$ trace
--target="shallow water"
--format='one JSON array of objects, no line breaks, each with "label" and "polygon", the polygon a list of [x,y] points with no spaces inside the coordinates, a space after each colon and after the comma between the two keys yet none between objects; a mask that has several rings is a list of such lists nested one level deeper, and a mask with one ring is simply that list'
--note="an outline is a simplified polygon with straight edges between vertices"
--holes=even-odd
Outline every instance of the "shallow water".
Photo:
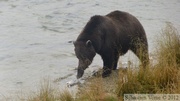
[{"label": "shallow water", "polygon": [[[4,96],[13,96],[20,93],[32,91],[32,92],[37,90],[41,81],[46,78],[49,78],[51,82],[61,88],[64,88],[69,80],[74,80],[76,75],[75,67],[77,66],[77,60],[74,54],[73,45],[69,41],[75,40],[78,35],[81,31],[84,26],[91,16],[96,15],[104,15],[114,10],[119,10],[126,11],[136,16],[140,21],[144,27],[146,32],[149,43],[149,49],[151,54],[153,54],[153,50],[156,48],[155,41],[157,37],[161,31],[161,29],[165,27],[166,22],[172,22],[177,29],[180,29],[180,1],[178,0],[132,0],[122,0],[118,1],[112,0],[107,0],[106,2],[98,0],[0,0],[0,69],[0,100]],[[86,76],[91,74],[93,70],[102,66],[102,60],[97,54],[92,64],[90,67],[85,73]],[[126,64],[127,60],[131,60],[135,63],[139,61],[130,52],[124,56],[119,61]],[[68,89],[74,89],[73,87]]]}]

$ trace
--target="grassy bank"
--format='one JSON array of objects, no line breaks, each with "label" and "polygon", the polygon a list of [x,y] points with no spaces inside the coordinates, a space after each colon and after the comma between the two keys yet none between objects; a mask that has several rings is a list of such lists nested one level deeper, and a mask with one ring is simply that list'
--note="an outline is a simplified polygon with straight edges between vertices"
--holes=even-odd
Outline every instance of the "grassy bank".
[{"label": "grassy bank", "polygon": [[71,93],[66,90],[62,91],[52,87],[49,83],[45,83],[36,94],[34,94],[27,99],[27,101],[123,101],[123,94],[135,94],[133,93],[140,94],[144,93],[147,94],[175,94],[180,93],[180,36],[176,29],[171,25],[167,24],[166,28],[162,31],[161,35],[158,37],[157,42],[156,50],[154,56],[155,54],[155,60],[156,60],[155,64],[150,64],[148,68],[146,70],[140,69],[143,67],[139,67],[139,69],[134,69],[134,67],[130,65],[127,69],[119,69],[118,71],[114,71],[110,77],[104,78],[99,77],[101,76],[94,77],[88,80],[86,84],[82,87],[80,87],[79,91],[74,99]]},{"label": "grassy bank", "polygon": [[149,68],[145,71],[140,69],[141,70],[136,71],[130,68],[127,73],[127,75],[122,75],[127,77],[127,82],[122,82],[122,80],[119,80],[117,91],[117,95],[122,98],[123,94],[132,93],[148,93],[152,94],[160,93],[169,94],[180,93],[180,46],[180,36],[177,31],[172,25],[168,24],[167,24],[166,28],[163,30],[160,36],[157,40],[157,48],[155,53],[156,59],[156,64],[150,64]]}]

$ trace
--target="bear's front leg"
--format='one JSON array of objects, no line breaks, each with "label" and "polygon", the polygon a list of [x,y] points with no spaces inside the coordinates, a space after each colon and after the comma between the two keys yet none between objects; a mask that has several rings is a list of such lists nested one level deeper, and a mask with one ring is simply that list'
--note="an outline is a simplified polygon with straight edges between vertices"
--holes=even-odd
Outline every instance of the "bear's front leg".
[{"label": "bear's front leg", "polygon": [[105,78],[103,77],[108,77],[111,73],[111,69],[108,67],[104,66],[103,69],[102,77]]},{"label": "bear's front leg", "polygon": [[113,65],[113,60],[112,56],[106,55],[107,56],[102,56],[103,62],[103,70],[102,77],[106,77],[110,75],[111,73],[111,72]]}]

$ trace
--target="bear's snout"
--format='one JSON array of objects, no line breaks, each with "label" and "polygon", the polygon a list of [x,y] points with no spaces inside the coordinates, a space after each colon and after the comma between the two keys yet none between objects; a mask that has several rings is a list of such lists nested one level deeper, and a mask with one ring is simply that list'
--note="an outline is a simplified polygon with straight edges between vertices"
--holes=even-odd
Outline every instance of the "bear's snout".
[{"label": "bear's snout", "polygon": [[82,69],[78,69],[77,75],[77,79],[81,78],[83,76],[84,72],[84,70]]}]

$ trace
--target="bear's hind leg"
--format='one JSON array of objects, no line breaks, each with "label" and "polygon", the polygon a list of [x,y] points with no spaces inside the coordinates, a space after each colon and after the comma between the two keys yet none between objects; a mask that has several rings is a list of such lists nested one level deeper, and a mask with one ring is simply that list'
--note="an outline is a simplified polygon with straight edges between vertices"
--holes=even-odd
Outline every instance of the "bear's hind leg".
[{"label": "bear's hind leg", "polygon": [[131,48],[131,51],[138,57],[141,62],[143,67],[146,68],[147,67],[149,63],[149,59],[148,50],[147,46],[141,45],[142,46],[136,45],[136,47]]}]

